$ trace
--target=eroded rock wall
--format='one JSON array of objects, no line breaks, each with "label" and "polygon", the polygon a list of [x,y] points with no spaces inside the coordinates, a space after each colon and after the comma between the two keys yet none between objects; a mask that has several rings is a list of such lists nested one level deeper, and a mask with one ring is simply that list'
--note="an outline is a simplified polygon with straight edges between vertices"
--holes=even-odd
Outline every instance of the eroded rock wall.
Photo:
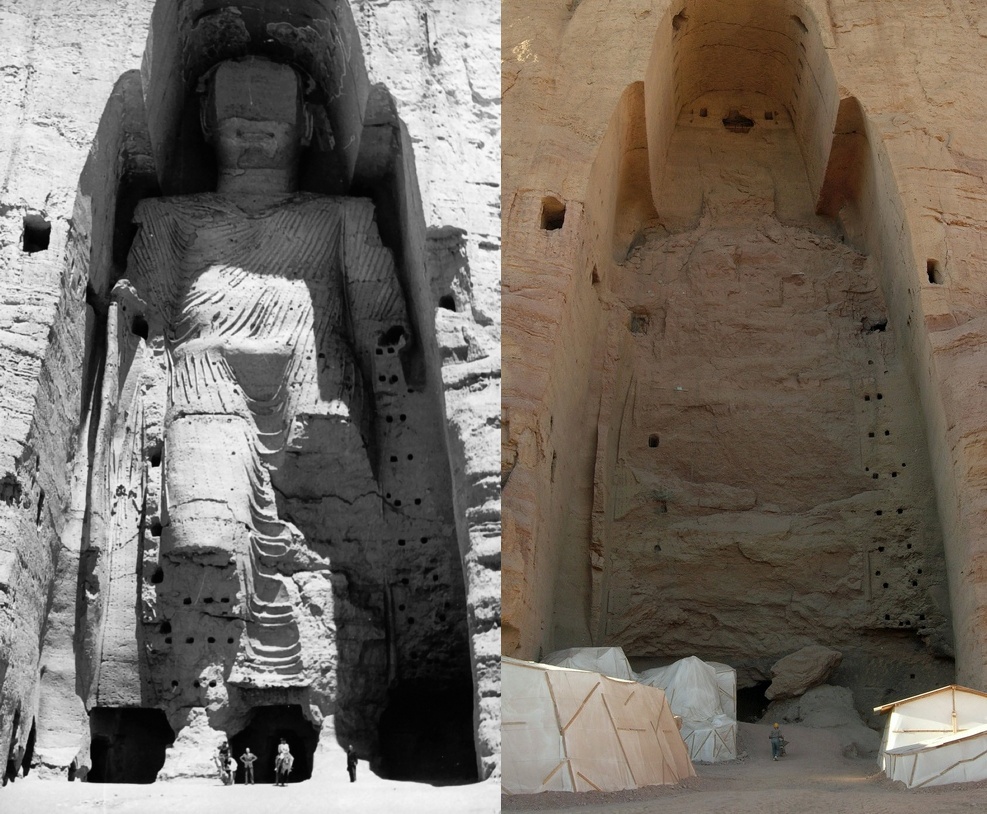
[{"label": "eroded rock wall", "polygon": [[[88,233],[92,226],[91,198],[99,184],[81,176],[105,107],[119,101],[121,74],[139,65],[150,13],[149,2],[91,3],[84,8],[58,3],[14,3],[0,10],[7,66],[0,102],[4,111],[0,144],[5,170],[2,188],[2,303],[0,314],[0,364],[4,381],[0,420],[0,467],[9,486],[0,509],[0,561],[5,562],[4,597],[0,611],[0,660],[6,672],[0,692],[0,754],[22,756],[40,705],[40,677],[74,691],[75,675],[72,652],[78,567],[61,542],[68,526],[80,530],[81,514],[69,499],[76,473],[71,461],[86,438],[79,421],[86,393],[84,383],[69,372],[81,368],[86,326],[85,279],[91,259],[69,250],[69,233]],[[77,724],[86,717],[80,703],[54,710],[53,719]],[[63,646],[42,660],[42,643],[58,638]],[[53,748],[68,747],[67,766],[79,744],[65,744],[56,732]],[[60,320],[66,326],[50,348],[51,327]],[[25,225],[40,230],[25,251]],[[70,589],[56,598],[52,587],[56,582]],[[107,260],[97,246],[95,263]],[[41,371],[47,353],[50,362],[47,375]]]},{"label": "eroded rock wall", "polygon": [[[725,647],[733,663],[767,649],[780,656],[811,640],[849,644],[838,681],[910,694],[950,679],[954,652],[958,679],[982,687],[985,634],[979,620],[980,492],[973,448],[983,435],[982,418],[969,400],[982,347],[976,326],[983,317],[977,245],[986,214],[982,150],[975,146],[982,92],[965,78],[947,88],[946,77],[979,47],[984,13],[974,4],[891,8],[867,2],[652,3],[620,11],[588,0],[555,9],[505,6],[505,398],[505,653],[527,657],[574,644],[624,644],[631,656],[666,658]],[[897,654],[883,684],[860,653],[887,645]],[[925,43],[931,25],[942,39],[936,67]],[[735,165],[717,159],[745,138]],[[562,205],[565,222],[546,222],[544,212]],[[905,47],[886,50],[887,36],[901,37]]]}]

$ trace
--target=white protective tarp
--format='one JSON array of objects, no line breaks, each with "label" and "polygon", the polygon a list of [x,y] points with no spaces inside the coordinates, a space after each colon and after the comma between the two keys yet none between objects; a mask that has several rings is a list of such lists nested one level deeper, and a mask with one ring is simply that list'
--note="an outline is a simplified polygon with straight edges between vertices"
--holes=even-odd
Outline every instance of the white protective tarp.
[{"label": "white protective tarp", "polygon": [[681,732],[692,760],[711,763],[736,759],[736,705],[735,696],[736,672],[725,665],[707,663],[692,655],[664,667],[651,669],[638,674],[639,683],[664,689],[673,713],[682,719]]},{"label": "white protective tarp", "polygon": [[502,749],[503,763],[502,790],[512,794],[551,791],[615,791],[659,784],[674,784],[695,773],[663,691],[630,681],[619,680],[596,673],[515,660],[505,657],[502,662]]},{"label": "white protective tarp", "polygon": [[987,781],[987,694],[955,685],[950,685],[931,692],[875,708],[876,712],[889,713],[878,761],[889,778],[902,781],[910,788],[961,782]]},{"label": "white protective tarp", "polygon": [[541,663],[562,667],[589,671],[624,680],[634,680],[635,676],[621,647],[579,647],[555,651],[541,659]]},{"label": "white protective tarp", "polygon": [[719,692],[720,704],[723,714],[736,720],[737,716],[736,699],[736,670],[728,665],[715,662],[705,662],[715,669]]}]

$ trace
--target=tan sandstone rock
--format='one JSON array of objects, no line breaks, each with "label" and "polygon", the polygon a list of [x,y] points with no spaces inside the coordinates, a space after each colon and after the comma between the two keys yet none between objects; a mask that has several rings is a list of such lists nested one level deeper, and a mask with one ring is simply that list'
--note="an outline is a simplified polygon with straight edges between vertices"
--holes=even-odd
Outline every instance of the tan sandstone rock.
[{"label": "tan sandstone rock", "polygon": [[810,645],[782,658],[771,667],[772,683],[765,692],[765,696],[768,700],[789,698],[801,695],[814,686],[824,683],[840,663],[843,655],[838,651],[819,645]]}]

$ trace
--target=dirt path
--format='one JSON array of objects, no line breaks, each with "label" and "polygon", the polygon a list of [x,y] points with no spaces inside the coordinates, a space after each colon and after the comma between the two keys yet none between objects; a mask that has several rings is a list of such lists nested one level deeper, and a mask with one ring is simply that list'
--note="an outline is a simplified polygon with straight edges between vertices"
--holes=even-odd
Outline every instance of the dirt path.
[{"label": "dirt path", "polygon": [[823,730],[789,726],[783,728],[789,743],[788,756],[776,762],[771,760],[767,725],[740,724],[739,751],[747,750],[747,758],[724,764],[696,766],[698,777],[676,787],[652,787],[625,792],[576,794],[558,793],[502,797],[503,810],[552,812],[573,811],[618,814],[850,814],[965,814],[987,811],[987,782],[907,790],[902,784],[889,782],[872,759],[844,759],[835,736]]}]

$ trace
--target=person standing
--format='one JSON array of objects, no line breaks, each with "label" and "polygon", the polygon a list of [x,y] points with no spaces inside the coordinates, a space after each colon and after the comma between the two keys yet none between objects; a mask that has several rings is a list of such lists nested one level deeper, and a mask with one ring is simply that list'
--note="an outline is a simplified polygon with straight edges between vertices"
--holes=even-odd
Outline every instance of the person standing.
[{"label": "person standing", "polygon": [[249,747],[246,747],[244,753],[241,757],[241,763],[243,764],[245,772],[245,784],[254,784],[254,764],[257,759],[256,755],[252,753]]},{"label": "person standing", "polygon": [[351,783],[356,781],[356,774],[358,759],[355,753],[355,750],[353,744],[349,744],[347,752],[347,771],[348,771]]},{"label": "person standing", "polygon": [[768,736],[771,744],[772,756],[773,760],[777,761],[779,757],[783,754],[784,739],[779,724],[775,721]]}]

